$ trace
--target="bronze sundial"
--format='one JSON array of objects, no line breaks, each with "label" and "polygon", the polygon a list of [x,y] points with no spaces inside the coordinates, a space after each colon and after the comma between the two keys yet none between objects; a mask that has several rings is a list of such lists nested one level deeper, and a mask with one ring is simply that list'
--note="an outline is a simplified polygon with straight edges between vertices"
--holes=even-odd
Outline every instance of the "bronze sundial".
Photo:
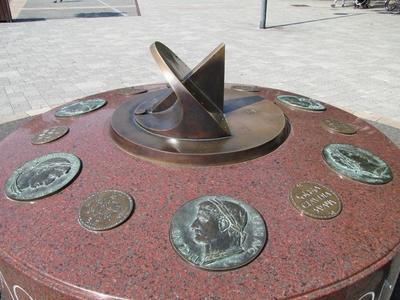
[{"label": "bronze sundial", "polygon": [[244,161],[261,156],[274,150],[288,137],[289,125],[281,109],[271,101],[254,92],[259,90],[255,87],[224,86],[224,75],[225,46],[221,44],[193,69],[189,68],[181,59],[162,43],[156,42],[149,47],[170,87],[136,96],[133,100],[125,102],[115,112],[112,118],[112,136],[119,146],[128,152],[152,160],[182,164],[207,165],[224,164]]}]

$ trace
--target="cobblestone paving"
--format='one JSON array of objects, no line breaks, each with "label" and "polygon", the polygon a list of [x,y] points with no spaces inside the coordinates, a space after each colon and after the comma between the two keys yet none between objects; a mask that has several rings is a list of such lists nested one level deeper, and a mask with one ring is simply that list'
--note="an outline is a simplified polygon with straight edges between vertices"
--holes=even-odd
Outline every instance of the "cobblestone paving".
[{"label": "cobblestone paving", "polygon": [[65,0],[27,0],[23,7],[20,10],[14,17],[17,21],[32,20],[64,19],[73,18],[89,18],[100,17],[123,16],[137,16],[136,2],[133,0]]},{"label": "cobblestone paving", "polygon": [[[258,30],[260,1],[221,0],[217,2],[209,0],[190,2],[186,0],[138,0],[142,17],[80,19],[0,24],[0,123],[38,113],[49,108],[81,97],[111,89],[139,84],[164,81],[148,50],[149,45],[156,40],[164,42],[190,65],[194,66],[216,46],[221,42],[226,43],[226,81],[255,84],[297,92],[343,108],[361,117],[400,128],[400,85],[398,81],[400,70],[400,39],[399,14],[385,14],[383,8],[356,11],[351,7],[331,9],[330,1],[316,0],[268,0],[268,30]],[[292,6],[301,4],[308,6]]]}]

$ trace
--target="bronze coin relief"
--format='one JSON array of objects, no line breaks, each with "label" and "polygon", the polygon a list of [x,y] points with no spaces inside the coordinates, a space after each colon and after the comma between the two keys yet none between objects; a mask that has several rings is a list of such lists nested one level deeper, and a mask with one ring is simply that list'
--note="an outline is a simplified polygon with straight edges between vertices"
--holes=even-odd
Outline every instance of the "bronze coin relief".
[{"label": "bronze coin relief", "polygon": [[92,231],[102,231],[114,228],[126,221],[132,213],[134,206],[134,201],[128,194],[117,190],[107,190],[90,195],[80,206],[78,220],[82,227]]},{"label": "bronze coin relief", "polygon": [[290,191],[289,198],[293,206],[303,215],[316,219],[331,219],[339,215],[342,209],[342,204],[338,196],[333,192],[326,187],[316,183],[308,182],[303,182],[298,184]]},{"label": "bronze coin relief", "polygon": [[76,116],[90,112],[98,109],[105,105],[107,102],[106,100],[98,98],[94,98],[96,99],[88,99],[79,101],[68,104],[56,111],[55,116],[58,117],[69,117]]},{"label": "bronze coin relief", "polygon": [[62,137],[68,133],[69,129],[68,127],[64,126],[56,126],[58,127],[53,127],[44,129],[44,130],[32,137],[31,142],[32,144],[37,145],[49,143],[58,139]]},{"label": "bronze coin relief", "polygon": [[30,201],[51,195],[60,190],[70,183],[75,178],[79,171],[81,166],[81,162],[79,158],[74,155],[67,153],[51,153],[26,162],[16,170],[13,173],[5,183],[5,192],[8,197],[15,200],[26,201]]},{"label": "bronze coin relief", "polygon": [[137,88],[133,86],[132,87],[128,87],[124,88],[118,90],[118,94],[125,95],[125,96],[134,95],[138,94],[145,93],[149,90],[145,89]]},{"label": "bronze coin relief", "polygon": [[259,92],[260,90],[260,88],[256,86],[252,85],[245,85],[239,84],[241,85],[232,85],[231,88],[232,89],[239,91],[246,92]]},{"label": "bronze coin relief", "polygon": [[256,258],[262,250],[267,240],[267,231],[265,223],[261,215],[253,208],[239,200],[226,196],[204,196],[188,202],[179,208],[174,215],[170,227],[170,241],[175,251],[187,262],[199,268],[216,271],[235,269],[247,264]]},{"label": "bronze coin relief", "polygon": [[393,178],[392,172],[389,166],[381,159],[377,156],[366,150],[349,144],[330,144],[325,146],[322,153],[324,159],[330,168],[339,174],[356,181],[368,184],[384,184],[390,182]]},{"label": "bronze coin relief", "polygon": [[294,95],[280,95],[275,98],[279,102],[291,107],[298,109],[310,111],[322,111],[326,110],[326,107],[320,102],[316,100],[307,97]]},{"label": "bronze coin relief", "polygon": [[321,121],[321,126],[330,132],[334,133],[338,133],[348,135],[352,135],[356,133],[358,129],[354,126],[350,124],[342,122],[336,119],[329,118]]}]

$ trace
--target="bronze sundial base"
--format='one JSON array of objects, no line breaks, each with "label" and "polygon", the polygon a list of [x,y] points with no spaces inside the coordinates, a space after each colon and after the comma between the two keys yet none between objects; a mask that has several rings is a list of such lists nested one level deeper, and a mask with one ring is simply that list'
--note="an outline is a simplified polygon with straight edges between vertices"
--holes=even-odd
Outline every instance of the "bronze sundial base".
[{"label": "bronze sundial base", "polygon": [[224,114],[231,132],[231,136],[212,139],[181,139],[155,134],[145,129],[135,121],[134,114],[142,103],[150,103],[168,92],[168,88],[136,96],[135,98],[122,104],[114,113],[112,119],[112,137],[120,147],[129,153],[152,160],[173,163],[196,165],[213,165],[235,163],[257,158],[272,151],[285,141],[290,131],[290,127],[281,109],[271,101],[254,92],[245,92],[232,89],[232,85],[226,84],[224,94]]},{"label": "bronze sundial base", "polygon": [[194,165],[214,165],[235,163],[250,160],[271,152],[284,142],[289,133],[289,125],[281,109],[271,101],[261,96],[259,87],[239,85],[225,85],[224,80],[225,48],[223,44],[219,45],[200,63],[192,70],[171,50],[160,42],[156,42],[149,48],[169,84],[168,88],[135,96],[129,101],[122,104],[113,114],[111,135],[118,145],[131,154],[160,162]]}]

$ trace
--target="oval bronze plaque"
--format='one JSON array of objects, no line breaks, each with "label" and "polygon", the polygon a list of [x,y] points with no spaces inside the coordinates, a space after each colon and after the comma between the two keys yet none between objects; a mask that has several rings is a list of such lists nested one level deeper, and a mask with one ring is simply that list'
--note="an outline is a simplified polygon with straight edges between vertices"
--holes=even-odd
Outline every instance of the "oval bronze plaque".
[{"label": "oval bronze plaque", "polygon": [[75,116],[87,113],[95,110],[98,109],[106,104],[107,102],[106,100],[98,98],[94,99],[91,99],[83,100],[69,104],[66,105],[59,109],[55,114],[56,117],[68,117]]},{"label": "oval bronze plaque", "polygon": [[326,110],[326,108],[323,104],[316,100],[306,97],[294,95],[280,95],[276,97],[278,101],[286,105],[299,109],[311,111],[322,111]]},{"label": "oval bronze plaque", "polygon": [[148,91],[149,90],[139,88],[131,87],[127,87],[125,88],[119,89],[118,92],[119,94],[127,96],[132,95],[144,93]]},{"label": "oval bronze plaque", "polygon": [[256,86],[252,85],[233,85],[231,88],[238,91],[249,92],[259,92],[260,90],[260,88]]},{"label": "oval bronze plaque", "polygon": [[319,184],[310,182],[303,182],[297,184],[291,191],[289,196],[290,200],[293,205],[300,213],[312,218],[317,219],[330,219],[335,217],[339,215],[342,209],[342,205],[340,200],[337,195],[327,188]]},{"label": "oval bronze plaque", "polygon": [[322,127],[329,131],[330,132],[343,134],[347,135],[351,135],[356,133],[357,132],[357,128],[351,124],[345,123],[335,119],[328,118],[321,121]]},{"label": "oval bronze plaque", "polygon": [[76,176],[80,169],[81,163],[79,158],[74,155],[67,153],[51,153],[26,162],[16,170],[13,173],[7,181],[5,187],[6,195],[11,199],[23,201],[29,201],[41,198],[53,194],[68,185]]},{"label": "oval bronze plaque", "polygon": [[62,137],[68,133],[69,129],[68,127],[64,126],[58,126],[56,127],[48,128],[37,134],[31,139],[31,143],[35,145],[38,145],[52,142]]},{"label": "oval bronze plaque", "polygon": [[249,263],[256,258],[263,248],[267,239],[267,230],[262,216],[254,209],[248,205],[240,201],[227,196],[204,196],[188,202],[179,208],[174,215],[170,227],[170,238],[173,248],[184,260],[197,267],[204,269],[217,271],[237,268]]},{"label": "oval bronze plaque", "polygon": [[121,191],[115,190],[105,190],[91,195],[82,203],[80,207],[78,221],[86,229],[94,231],[102,231],[114,228],[121,224],[128,219],[132,212],[134,207],[133,199],[127,194]]},{"label": "oval bronze plaque", "polygon": [[323,148],[323,157],[326,162],[333,170],[342,175],[349,178],[363,183],[372,184],[384,184],[389,182],[393,179],[393,175],[391,169],[384,161],[367,150],[348,144],[329,144]]}]

